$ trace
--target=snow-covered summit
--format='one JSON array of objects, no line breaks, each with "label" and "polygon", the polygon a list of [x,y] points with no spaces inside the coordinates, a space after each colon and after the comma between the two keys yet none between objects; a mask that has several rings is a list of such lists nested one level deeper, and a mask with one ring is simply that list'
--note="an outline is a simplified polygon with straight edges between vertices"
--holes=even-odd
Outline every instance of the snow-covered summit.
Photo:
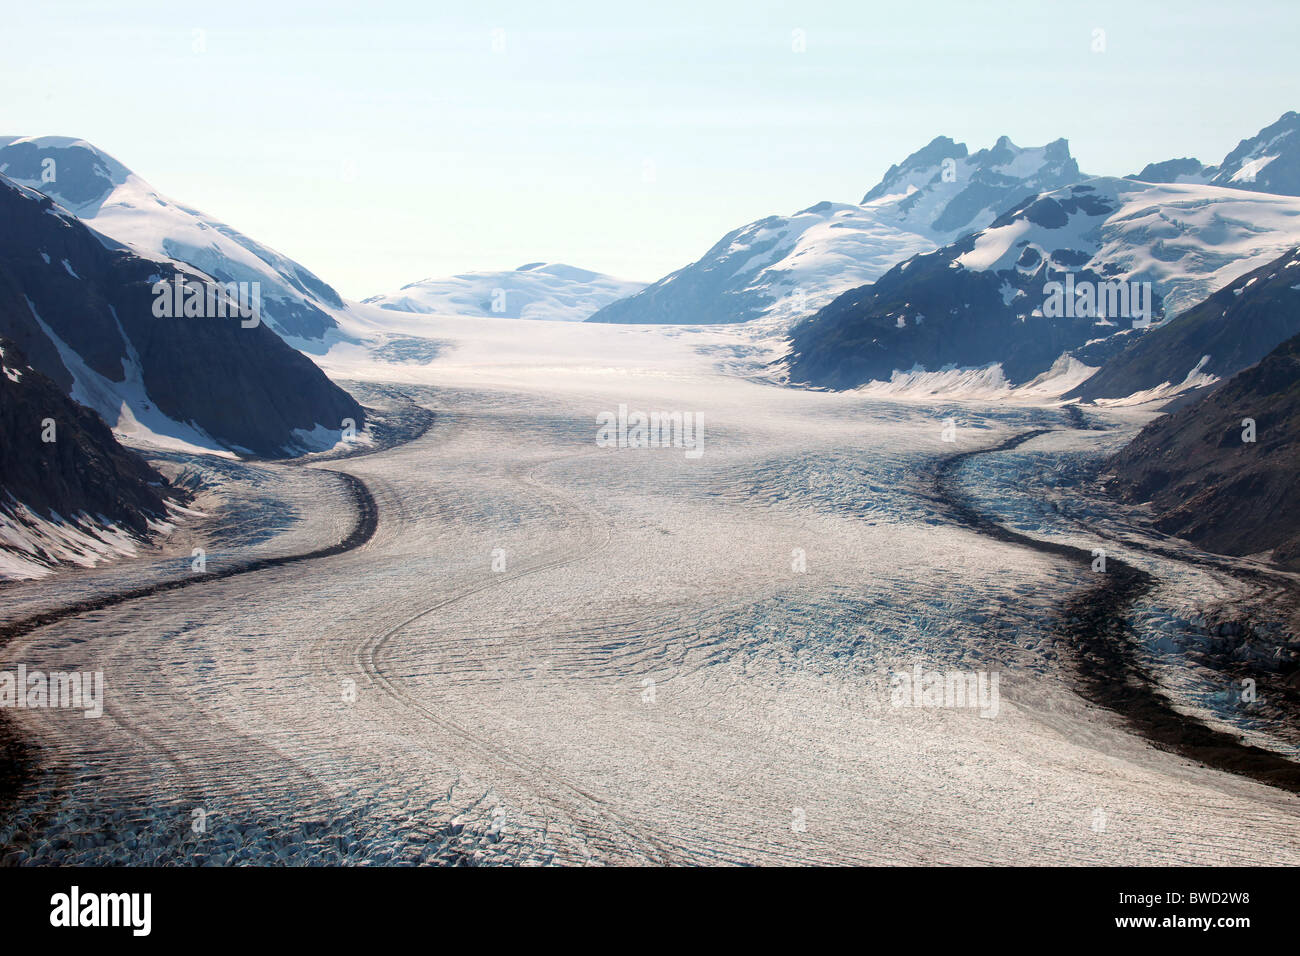
[{"label": "snow-covered summit", "polygon": [[445,278],[432,278],[409,284],[395,293],[367,298],[365,303],[385,310],[416,313],[564,321],[582,321],[609,303],[639,291],[645,283],[621,279],[561,263],[531,262],[513,270],[472,272]]},{"label": "snow-covered summit", "polygon": [[1207,166],[1192,158],[1184,158],[1149,164],[1139,173],[1128,177],[1145,182],[1207,184],[1244,190],[1287,195],[1300,195],[1300,114],[1290,111],[1254,136],[1244,139],[1216,166]]},{"label": "snow-covered summit", "polygon": [[1067,352],[1086,365],[1099,366],[1147,328],[1191,308],[1220,288],[1300,243],[1300,198],[1198,184],[1155,184],[1106,177],[1091,179],[1027,199],[997,218],[991,225],[934,251],[909,258],[876,281],[848,292],[792,329],[789,368],[792,381],[844,388],[921,372],[982,368],[997,362],[1008,381],[1019,385],[1050,371]]},{"label": "snow-covered summit", "polygon": [[1020,148],[1004,135],[993,147],[970,154],[965,145],[940,136],[887,171],[880,183],[867,192],[861,204],[822,202],[790,215],[768,217],[729,232],[699,260],[649,286],[640,293],[602,309],[591,321],[634,323],[724,323],[768,319],[785,325],[819,309],[844,291],[873,281],[894,265],[918,253],[931,251],[966,233],[982,228],[1020,199],[1078,181],[1081,175],[1064,139],[1036,148]]},{"label": "snow-covered summit", "polygon": [[146,258],[184,263],[222,282],[259,282],[261,289],[261,318],[293,346],[317,354],[340,337],[339,320],[348,318],[347,306],[335,290],[304,267],[208,215],[162,195],[118,160],[83,140],[58,136],[28,137],[0,136],[0,172],[14,181],[44,193],[92,227],[108,247],[124,246]]}]

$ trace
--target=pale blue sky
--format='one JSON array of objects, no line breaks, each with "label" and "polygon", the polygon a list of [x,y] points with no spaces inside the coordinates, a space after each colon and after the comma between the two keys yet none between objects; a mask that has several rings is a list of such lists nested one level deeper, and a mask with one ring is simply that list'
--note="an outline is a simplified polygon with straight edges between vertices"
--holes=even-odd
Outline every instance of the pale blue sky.
[{"label": "pale blue sky", "polygon": [[[613,3],[601,2],[125,3],[32,2],[8,7],[0,43],[0,134],[79,136],[102,147],[168,195],[202,209],[298,260],[353,299],[388,291],[421,278],[548,259],[650,281],[696,258],[728,230],[764,215],[792,212],[821,200],[857,201],[890,165],[941,133],[980,149],[1004,133],[1023,146],[1065,136],[1086,173],[1123,175],[1151,161],[1189,154],[1216,163],[1236,143],[1300,104],[1300,71],[1295,67],[1300,5],[1290,0],[1233,5],[1220,2],[874,2]],[[791,50],[794,29],[806,31],[806,53]],[[1106,52],[1091,51],[1096,28],[1105,29]]]}]

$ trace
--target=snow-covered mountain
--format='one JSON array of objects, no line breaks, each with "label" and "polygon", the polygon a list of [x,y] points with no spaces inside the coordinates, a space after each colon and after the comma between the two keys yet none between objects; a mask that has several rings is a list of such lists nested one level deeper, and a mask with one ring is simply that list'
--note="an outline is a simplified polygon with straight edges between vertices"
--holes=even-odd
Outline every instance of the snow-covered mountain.
[{"label": "snow-covered mountain", "polygon": [[1040,148],[1019,148],[1004,136],[991,148],[969,154],[966,146],[941,136],[888,170],[881,182],[865,195],[861,204],[821,202],[791,216],[771,216],[730,232],[700,259],[627,298],[602,308],[588,321],[630,323],[724,323],[768,319],[787,324],[817,310],[844,291],[875,280],[895,264],[916,253],[930,251],[991,223],[999,213],[1022,198],[1078,181],[1081,174],[1063,138]]},{"label": "snow-covered mountain", "polygon": [[1150,164],[1139,173],[1128,178],[1149,182],[1170,183],[1200,183],[1253,191],[1289,195],[1300,195],[1300,114],[1291,111],[1253,137],[1242,140],[1217,166],[1206,166],[1191,157]]},{"label": "snow-covered mountain", "polygon": [[1184,157],[1149,164],[1139,173],[1130,175],[1124,178],[1151,183],[1182,183],[1207,184],[1218,172],[1217,167],[1207,166],[1195,158]]},{"label": "snow-covered mountain", "polygon": [[396,293],[368,298],[364,302],[388,310],[416,313],[543,320],[582,321],[610,303],[638,292],[646,283],[625,280],[559,263],[528,263],[512,271],[473,272],[440,279],[427,279],[404,286]]},{"label": "snow-covered mountain", "polygon": [[1144,400],[1172,396],[1192,388],[1212,385],[1263,359],[1271,350],[1300,332],[1300,248],[1291,248],[1278,258],[1236,279],[1196,306],[1162,326],[1136,338],[1081,385],[1064,396],[1089,400],[1132,398]]},{"label": "snow-covered mountain", "polygon": [[1154,323],[1188,309],[1239,276],[1263,265],[1300,242],[1300,198],[1205,185],[1144,183],[1123,179],[1097,178],[1027,199],[999,217],[992,225],[944,247],[901,263],[872,285],[850,291],[793,329],[789,369],[792,381],[843,388],[911,373],[997,365],[1009,383],[1024,383],[1056,366],[1067,351],[1084,364],[1095,367],[1129,341],[1147,312]]},{"label": "snow-covered mountain", "polygon": [[260,282],[261,316],[284,340],[305,351],[320,353],[341,337],[338,320],[347,316],[346,305],[334,289],[305,268],[221,222],[156,192],[150,185],[111,156],[84,141],[65,137],[28,137],[0,136],[0,172],[15,182],[40,191],[93,227],[109,246],[120,244],[146,258],[184,263],[222,282]]},{"label": "snow-covered mountain", "polygon": [[1253,137],[1244,140],[1226,156],[1211,182],[1216,185],[1231,186],[1248,190],[1300,196],[1300,114],[1291,111]]},{"label": "snow-covered mountain", "polygon": [[160,316],[158,282],[174,290],[178,273],[195,291],[216,287],[213,278],[176,262],[146,259],[129,250],[110,248],[83,222],[46,195],[16,184],[0,173],[0,334],[16,343],[29,362],[79,404],[98,413],[116,432],[158,445],[280,456],[329,448],[338,441],[349,417],[360,430],[365,419],[359,403],[332,382],[305,355],[289,346],[265,324],[246,325],[242,316],[214,309],[201,315]]}]

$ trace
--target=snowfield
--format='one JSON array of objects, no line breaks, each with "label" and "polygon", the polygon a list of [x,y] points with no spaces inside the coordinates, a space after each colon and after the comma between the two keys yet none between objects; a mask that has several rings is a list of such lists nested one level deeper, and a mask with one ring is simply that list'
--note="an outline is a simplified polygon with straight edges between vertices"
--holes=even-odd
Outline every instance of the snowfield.
[{"label": "snowfield", "polygon": [[[1037,427],[1051,430],[1010,453],[971,459],[958,478],[975,502],[1022,532],[1096,547],[1078,508],[1052,508],[1042,475],[1116,447],[1152,414],[1135,408],[1096,412],[1108,430],[1078,431],[1048,399],[997,387],[966,400],[777,388],[764,370],[780,345],[756,329],[605,326],[393,314],[372,310],[376,348],[337,344],[321,364],[380,410],[398,389],[438,416],[419,439],[356,457],[297,464],[232,462],[169,451],[162,466],[202,479],[193,511],[161,545],[117,564],[5,585],[0,625],[86,596],[189,575],[191,548],[205,547],[209,565],[320,548],[347,536],[357,514],[336,471],[361,478],[379,509],[373,537],[347,553],[182,587],[34,629],[8,643],[0,669],[104,671],[105,717],[58,709],[6,710],[10,732],[34,745],[32,774],[0,829],[10,862],[491,863],[1300,864],[1300,808],[1294,795],[1159,751],[1073,691],[1067,652],[1052,638],[1051,615],[1066,596],[1096,582],[1090,570],[978,534],[954,521],[926,480],[939,459]],[[1143,601],[1140,634],[1146,661],[1188,710],[1293,756],[1274,727],[1213,697],[1219,678],[1184,661],[1178,640],[1207,600],[1242,590],[1229,577],[1142,555],[1162,587]],[[679,448],[596,447],[597,416],[620,407],[702,415],[705,452],[693,460]],[[997,716],[969,708],[893,706],[892,674],[915,667],[1000,675]]]},{"label": "snowfield", "polygon": [[[980,271],[1037,273],[1037,269],[1023,267],[1027,249],[1037,254],[1034,263],[1057,258],[1062,265],[1090,270],[1117,282],[1149,282],[1163,300],[1167,318],[1187,310],[1235,279],[1271,261],[1300,243],[1300,198],[1196,184],[1152,184],[1100,176],[1049,194],[1045,198],[1069,210],[1058,222],[1047,212],[1017,217],[977,233],[972,250],[955,258],[960,267]],[[1065,253],[1078,255],[1072,262]]]}]

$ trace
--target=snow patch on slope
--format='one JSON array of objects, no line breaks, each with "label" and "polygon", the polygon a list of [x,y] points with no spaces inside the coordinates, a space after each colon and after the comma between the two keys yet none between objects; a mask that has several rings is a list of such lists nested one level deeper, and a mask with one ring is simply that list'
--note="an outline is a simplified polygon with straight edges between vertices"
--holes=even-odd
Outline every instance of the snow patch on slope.
[{"label": "snow patch on slope", "polygon": [[[56,514],[46,519],[8,495],[8,500],[0,510],[0,579],[17,580],[45,577],[63,563],[90,568],[104,561],[124,557],[134,557],[138,552],[139,541],[130,532],[101,516],[95,517],[82,513],[69,519]],[[170,523],[150,521],[151,530],[165,534],[174,528]]]},{"label": "snow patch on slope", "polygon": [[1156,387],[1139,391],[1118,399],[1096,399],[1098,405],[1113,406],[1138,405],[1153,401],[1169,399],[1185,391],[1208,386],[1220,381],[1220,376],[1202,371],[1211,358],[1208,354],[1202,356],[1195,366],[1190,370],[1181,382],[1177,384],[1167,381]]},{"label": "snow patch on slope", "polygon": [[67,345],[41,317],[31,300],[24,298],[36,322],[57,349],[61,361],[73,378],[70,397],[79,404],[96,412],[121,437],[137,443],[168,450],[211,454],[232,458],[236,456],[192,422],[178,422],[163,414],[150,400],[144,385],[138,356],[126,335],[121,336],[128,355],[122,362],[124,377],[122,382],[113,382],[88,366],[77,352]]}]

